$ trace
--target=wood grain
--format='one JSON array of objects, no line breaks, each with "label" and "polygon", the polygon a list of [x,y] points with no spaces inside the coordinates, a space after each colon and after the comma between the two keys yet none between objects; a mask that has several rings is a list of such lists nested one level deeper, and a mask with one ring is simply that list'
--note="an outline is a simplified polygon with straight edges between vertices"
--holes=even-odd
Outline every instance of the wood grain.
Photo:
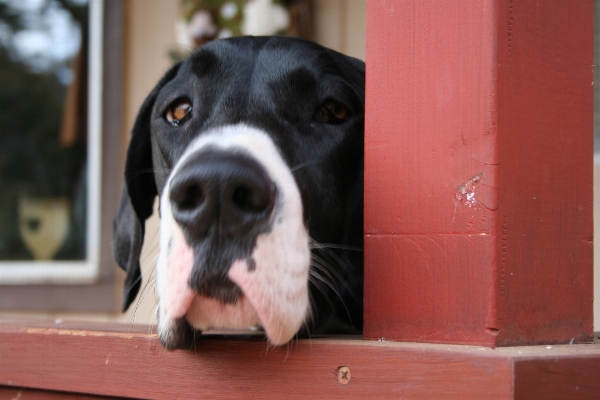
[{"label": "wood grain", "polygon": [[[143,398],[274,398],[433,398],[443,393],[446,399],[483,398],[506,398],[510,393],[511,366],[506,359],[490,355],[488,350],[436,346],[426,349],[420,346],[350,340],[323,339],[297,342],[288,348],[269,348],[263,339],[220,337],[204,337],[193,351],[168,352],[158,344],[156,335],[137,332],[124,333],[48,328],[4,328],[0,329],[0,384],[96,394]],[[338,384],[336,371],[342,365],[351,369],[351,381],[346,385]]]},{"label": "wood grain", "polygon": [[[291,398],[328,398],[505,399],[513,398],[516,392],[532,393],[545,388],[547,382],[560,393],[579,385],[583,393],[600,395],[600,345],[533,346],[491,349],[486,347],[365,341],[334,338],[297,341],[287,348],[269,348],[261,337],[210,335],[203,336],[193,351],[166,351],[159,345],[155,334],[148,334],[146,327],[121,326],[120,331],[98,330],[98,325],[74,324],[62,328],[46,323],[21,322],[0,322],[0,385],[98,395],[158,399],[187,398]],[[347,386],[338,383],[337,370],[343,366],[350,368],[351,378]]]},{"label": "wood grain", "polygon": [[600,395],[600,358],[583,356],[578,358],[570,358],[531,360],[516,362],[514,366],[515,376],[514,391],[516,400],[542,399],[548,400],[563,399],[598,399]]},{"label": "wood grain", "polygon": [[592,242],[593,2],[552,0],[534,2],[462,0],[458,1],[384,0],[367,3],[367,84],[365,163],[365,338],[407,341],[458,343],[497,346],[592,340]]},{"label": "wood grain", "polygon": [[115,399],[113,397],[97,396],[63,392],[57,392],[36,390],[19,388],[0,387],[0,399],[21,400],[65,400],[63,399],[72,400],[97,400],[111,398]]}]

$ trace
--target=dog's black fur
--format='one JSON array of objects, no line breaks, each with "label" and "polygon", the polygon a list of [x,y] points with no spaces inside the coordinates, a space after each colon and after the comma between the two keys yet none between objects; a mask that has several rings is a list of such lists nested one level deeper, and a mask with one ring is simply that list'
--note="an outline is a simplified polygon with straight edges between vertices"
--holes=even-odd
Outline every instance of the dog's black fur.
[{"label": "dog's black fur", "polygon": [[[362,329],[363,241],[363,179],[364,63],[304,40],[279,37],[252,38],[252,36],[211,42],[192,54],[187,61],[172,67],[158,83],[142,105],[134,125],[125,168],[125,183],[119,208],[114,224],[114,255],[120,267],[127,272],[123,300],[124,311],[134,300],[141,284],[139,259],[144,237],[144,222],[151,215],[154,199],[163,192],[170,172],[192,140],[212,128],[233,124],[243,123],[267,132],[294,176],[301,195],[305,225],[313,242],[310,290],[312,307],[306,326],[300,334],[349,331],[357,332]],[[176,126],[165,120],[165,111],[173,102],[183,98],[189,99],[193,105],[191,116]],[[346,115],[340,119],[323,117],[323,105],[332,103],[346,108]],[[248,251],[235,244],[218,250],[233,255],[216,257],[226,264]],[[203,241],[183,229],[188,243],[194,250],[199,248],[194,241]],[[182,341],[169,347],[185,347],[190,344]],[[203,266],[194,266],[196,274]]]}]

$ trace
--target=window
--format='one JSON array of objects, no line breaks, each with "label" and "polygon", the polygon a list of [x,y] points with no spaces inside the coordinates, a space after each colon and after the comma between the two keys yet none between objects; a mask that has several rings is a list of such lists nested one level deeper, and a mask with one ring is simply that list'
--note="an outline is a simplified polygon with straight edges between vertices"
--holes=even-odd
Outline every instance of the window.
[{"label": "window", "polygon": [[[0,105],[0,142],[0,179],[3,195],[0,199],[0,286],[0,308],[50,310],[114,310],[114,265],[110,256],[110,240],[111,220],[118,196],[119,179],[120,129],[119,98],[111,88],[120,84],[120,3],[112,0],[41,0],[33,1],[0,0],[0,67],[14,74],[0,73],[0,93],[6,93],[4,105]],[[102,22],[110,19],[113,30],[106,34]],[[111,117],[105,124],[103,108],[110,109]]]}]

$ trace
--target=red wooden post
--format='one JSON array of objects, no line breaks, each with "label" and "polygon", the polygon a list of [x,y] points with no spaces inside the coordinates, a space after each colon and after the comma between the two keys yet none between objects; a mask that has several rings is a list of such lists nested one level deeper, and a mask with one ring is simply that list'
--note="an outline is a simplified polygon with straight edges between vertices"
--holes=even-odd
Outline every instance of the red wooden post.
[{"label": "red wooden post", "polygon": [[365,179],[365,337],[406,341],[478,344],[493,346],[592,340],[592,245],[593,1],[439,0],[379,0],[367,2],[367,85]]}]

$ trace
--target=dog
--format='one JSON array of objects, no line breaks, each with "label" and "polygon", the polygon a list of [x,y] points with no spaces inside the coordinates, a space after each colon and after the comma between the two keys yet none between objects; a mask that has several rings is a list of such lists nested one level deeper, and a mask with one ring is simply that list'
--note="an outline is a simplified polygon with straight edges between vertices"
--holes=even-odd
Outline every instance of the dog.
[{"label": "dog", "polygon": [[363,244],[363,180],[365,63],[303,39],[284,37],[241,37],[214,41],[203,46],[168,71],[145,100],[134,123],[126,159],[124,187],[114,224],[113,254],[119,266],[127,272],[122,306],[125,311],[134,300],[141,283],[139,258],[143,242],[145,220],[152,214],[154,198],[159,195],[160,234],[156,276],[158,300],[158,337],[166,349],[189,349],[203,330],[216,329],[262,328],[270,345],[283,345],[294,339],[326,333],[360,332],[362,328]]}]

